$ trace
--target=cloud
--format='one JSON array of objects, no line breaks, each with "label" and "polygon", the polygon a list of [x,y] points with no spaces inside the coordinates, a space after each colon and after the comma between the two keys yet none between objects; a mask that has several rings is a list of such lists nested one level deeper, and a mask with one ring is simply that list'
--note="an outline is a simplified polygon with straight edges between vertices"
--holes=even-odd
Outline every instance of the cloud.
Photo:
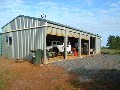
[{"label": "cloud", "polygon": [[[120,29],[119,31],[120,25],[120,11],[119,2],[107,2],[107,1],[101,4],[102,8],[97,7],[97,3],[93,0],[77,0],[73,2],[77,4],[73,4],[61,3],[57,2],[50,0],[52,1],[37,1],[33,3],[33,1],[26,2],[25,0],[5,0],[0,2],[0,11],[2,12],[0,15],[1,19],[0,20],[0,27],[1,27],[17,16],[20,15],[25,15],[35,17],[40,17],[41,14],[45,13],[47,17],[46,19],[60,23],[74,27],[85,31],[94,33],[103,36],[103,41],[102,43],[104,46],[107,39],[107,37],[111,34],[120,35]],[[91,7],[92,8],[84,8],[81,6],[84,6],[85,7],[86,4],[86,7]],[[92,5],[94,5],[96,4],[96,8],[93,8]]]},{"label": "cloud", "polygon": [[110,4],[111,7],[120,7],[120,0],[117,0],[117,1]]},{"label": "cloud", "polygon": [[4,2],[0,2],[0,11],[4,11],[0,14],[0,17],[2,17],[2,19],[0,19],[0,25],[2,27],[1,25],[6,25],[4,24],[8,23],[8,21],[12,20],[14,18],[18,15],[24,12],[25,11],[23,7],[24,5],[23,1],[21,0],[5,0]]},{"label": "cloud", "polygon": [[93,4],[93,0],[85,0],[85,2],[88,6],[92,6]]},{"label": "cloud", "polygon": [[81,3],[83,3],[80,5],[85,5],[91,7],[93,5],[94,1],[95,0],[75,0],[76,2]]}]

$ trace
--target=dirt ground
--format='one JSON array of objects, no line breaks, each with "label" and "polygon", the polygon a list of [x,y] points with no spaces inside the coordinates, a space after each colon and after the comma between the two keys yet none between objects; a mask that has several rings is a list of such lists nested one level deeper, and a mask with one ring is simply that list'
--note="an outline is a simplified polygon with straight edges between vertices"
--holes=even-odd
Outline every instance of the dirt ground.
[{"label": "dirt ground", "polygon": [[0,58],[0,89],[7,90],[79,90],[79,89],[72,86],[69,82],[73,81],[73,80],[77,79],[77,76],[74,74],[70,74],[62,68],[50,65],[42,65],[36,66],[27,61],[19,61],[9,60],[5,58],[1,57]]},{"label": "dirt ground", "polygon": [[[84,78],[81,76],[90,75],[94,76],[94,73],[91,73],[97,71],[93,69],[94,70],[87,69],[89,70],[80,69],[79,67],[76,69],[72,69],[74,70],[72,71],[68,71],[62,68],[60,68],[61,64],[58,68],[58,65],[56,66],[52,64],[40,65],[34,65],[30,62],[22,60],[10,60],[3,57],[0,57],[0,90],[120,90],[120,69],[115,67],[118,63],[118,66],[117,67],[119,67],[120,60],[120,56],[101,55],[95,56],[86,57],[80,60],[83,60],[83,62],[79,62],[86,65],[87,66],[92,66],[90,67],[97,66],[95,67],[99,66],[99,64],[105,67],[106,68],[106,66],[111,66],[107,69],[100,69],[101,70],[96,73],[95,72],[95,77],[92,77],[93,79],[89,81],[81,82],[79,81]],[[76,64],[74,63],[79,61],[72,62],[71,60],[72,63],[68,62],[70,63],[67,62],[67,65],[70,67],[75,65]],[[55,57],[54,59],[50,59],[50,63],[55,61],[56,59]],[[78,73],[80,70],[80,73],[79,74],[75,74],[73,71],[75,71]],[[90,62],[88,63],[93,65],[89,65],[87,64],[88,60]],[[66,65],[65,61],[62,65],[65,64],[65,67]],[[98,58],[99,60],[99,61],[97,60]],[[93,64],[97,63],[96,64],[96,65]],[[85,80],[87,80],[86,77]]]}]

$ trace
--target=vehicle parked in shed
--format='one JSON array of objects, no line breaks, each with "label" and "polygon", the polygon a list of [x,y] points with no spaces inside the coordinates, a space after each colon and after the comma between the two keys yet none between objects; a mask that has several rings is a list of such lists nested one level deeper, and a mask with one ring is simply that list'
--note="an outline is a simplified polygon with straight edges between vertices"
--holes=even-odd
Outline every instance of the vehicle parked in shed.
[{"label": "vehicle parked in shed", "polygon": [[[64,42],[56,41],[52,41],[50,42],[51,41],[47,42],[47,50],[50,51],[51,51],[56,53],[56,57],[59,53],[62,54],[63,54],[64,50]],[[69,41],[67,47],[67,52],[70,53],[71,53],[71,46]]]}]

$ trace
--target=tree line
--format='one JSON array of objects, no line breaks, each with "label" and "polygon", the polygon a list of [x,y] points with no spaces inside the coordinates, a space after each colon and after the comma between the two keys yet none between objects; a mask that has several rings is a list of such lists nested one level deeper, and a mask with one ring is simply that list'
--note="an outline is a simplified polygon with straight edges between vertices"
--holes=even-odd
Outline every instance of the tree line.
[{"label": "tree line", "polygon": [[120,36],[113,36],[111,34],[108,38],[108,41],[106,46],[110,49],[113,49],[120,50]]}]

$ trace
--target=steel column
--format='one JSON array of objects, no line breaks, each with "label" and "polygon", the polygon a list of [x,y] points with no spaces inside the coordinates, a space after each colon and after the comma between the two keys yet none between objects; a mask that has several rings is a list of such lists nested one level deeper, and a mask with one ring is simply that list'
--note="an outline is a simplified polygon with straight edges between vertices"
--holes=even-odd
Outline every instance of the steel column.
[{"label": "steel column", "polygon": [[96,55],[97,53],[97,42],[96,44],[97,40],[96,42],[97,38],[95,36],[95,51],[94,49]]},{"label": "steel column", "polygon": [[79,33],[79,37],[78,41],[79,47],[78,45],[79,49],[79,54],[78,52],[80,58],[81,56],[81,33]]},{"label": "steel column", "polygon": [[99,52],[101,55],[101,46],[102,38],[100,38],[100,52]]},{"label": "steel column", "polygon": [[46,64],[47,63],[46,52],[46,27],[43,27],[44,30],[43,41],[44,39],[43,46],[44,58],[42,59],[44,59],[43,63]]},{"label": "steel column", "polygon": [[65,30],[65,37],[64,42],[64,46],[65,50],[64,48],[65,52],[64,50],[65,55],[65,59],[67,59],[67,40],[68,42],[67,30]]},{"label": "steel column", "polygon": [[90,35],[89,37],[89,45],[88,49],[89,47],[88,51],[88,55],[90,55]]}]

